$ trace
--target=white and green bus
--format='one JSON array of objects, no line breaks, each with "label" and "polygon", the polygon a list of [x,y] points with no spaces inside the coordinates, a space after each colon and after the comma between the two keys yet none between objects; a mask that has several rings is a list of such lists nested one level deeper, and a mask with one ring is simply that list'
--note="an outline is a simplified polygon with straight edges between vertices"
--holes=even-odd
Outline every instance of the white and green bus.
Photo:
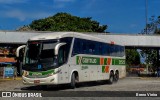
[{"label": "white and green bus", "polygon": [[75,89],[76,83],[81,82],[95,81],[102,80],[108,80],[112,85],[113,81],[118,81],[119,77],[125,77],[126,70],[125,63],[125,55],[124,50],[125,52],[124,46],[116,44],[112,42],[98,38],[93,36],[75,32],[54,32],[52,33],[46,33],[29,39],[26,46],[25,45],[25,50],[23,62],[23,74],[22,76],[24,85],[25,84],[40,85],[63,84],[69,83],[73,89],[74,87]]}]

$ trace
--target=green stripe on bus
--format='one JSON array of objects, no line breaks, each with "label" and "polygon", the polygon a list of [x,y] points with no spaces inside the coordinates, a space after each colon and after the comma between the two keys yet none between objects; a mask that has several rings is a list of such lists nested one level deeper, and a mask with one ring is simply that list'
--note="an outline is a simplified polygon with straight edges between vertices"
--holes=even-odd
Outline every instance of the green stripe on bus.
[{"label": "green stripe on bus", "polygon": [[[100,65],[100,58],[96,57],[91,57],[81,56],[77,56],[76,59],[76,64],[79,65]],[[112,58],[111,66],[112,65],[125,65],[125,59]],[[108,65],[108,58],[104,58],[104,64],[102,65]]]},{"label": "green stripe on bus", "polygon": [[36,72],[29,72],[30,77],[31,76],[36,75],[46,75],[56,72],[53,70],[47,70],[49,71]]},{"label": "green stripe on bus", "polygon": [[125,65],[125,59],[121,59],[113,58],[112,61],[112,65]]},{"label": "green stripe on bus", "polygon": [[109,64],[107,62],[107,58],[104,58],[104,65],[105,65]]},{"label": "green stripe on bus", "polygon": [[105,73],[105,66],[102,66],[102,73]]}]

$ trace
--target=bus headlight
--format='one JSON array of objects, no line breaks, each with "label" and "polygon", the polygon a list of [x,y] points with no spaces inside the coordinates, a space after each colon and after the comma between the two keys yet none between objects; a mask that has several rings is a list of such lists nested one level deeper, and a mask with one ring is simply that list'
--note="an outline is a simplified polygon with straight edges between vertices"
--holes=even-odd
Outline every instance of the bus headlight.
[{"label": "bus headlight", "polygon": [[62,71],[60,70],[62,69],[57,69],[59,70],[56,70],[52,73],[48,74],[48,76],[51,76],[56,74]]},{"label": "bus headlight", "polygon": [[58,69],[54,71],[56,72],[53,74],[56,74],[62,71],[60,70],[62,69]]},{"label": "bus headlight", "polygon": [[54,75],[54,73],[50,73],[50,74],[47,75],[50,76]]}]

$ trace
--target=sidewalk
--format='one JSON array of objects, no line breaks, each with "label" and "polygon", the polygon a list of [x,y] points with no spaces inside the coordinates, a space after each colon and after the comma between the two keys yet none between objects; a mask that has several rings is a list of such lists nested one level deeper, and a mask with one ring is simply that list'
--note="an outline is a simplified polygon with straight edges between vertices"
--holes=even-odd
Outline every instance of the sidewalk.
[{"label": "sidewalk", "polygon": [[0,77],[0,82],[3,81],[16,80],[22,80],[22,78],[23,77],[19,76],[14,78],[13,77],[9,78],[6,78]]}]

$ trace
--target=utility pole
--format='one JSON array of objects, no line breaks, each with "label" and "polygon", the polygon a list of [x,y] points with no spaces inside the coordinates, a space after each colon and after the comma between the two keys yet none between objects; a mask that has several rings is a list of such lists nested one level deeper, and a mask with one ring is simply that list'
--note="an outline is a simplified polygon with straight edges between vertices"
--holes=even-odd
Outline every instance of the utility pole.
[{"label": "utility pole", "polygon": [[[148,34],[148,0],[145,0],[145,12],[146,24],[146,30],[145,28],[146,32],[145,30],[146,34]],[[148,65],[150,64],[147,64],[146,68],[147,66],[147,76],[148,74]]]},{"label": "utility pole", "polygon": [[146,34],[148,34],[148,26],[147,28],[148,24],[148,0],[145,0],[145,11],[146,23]]}]

